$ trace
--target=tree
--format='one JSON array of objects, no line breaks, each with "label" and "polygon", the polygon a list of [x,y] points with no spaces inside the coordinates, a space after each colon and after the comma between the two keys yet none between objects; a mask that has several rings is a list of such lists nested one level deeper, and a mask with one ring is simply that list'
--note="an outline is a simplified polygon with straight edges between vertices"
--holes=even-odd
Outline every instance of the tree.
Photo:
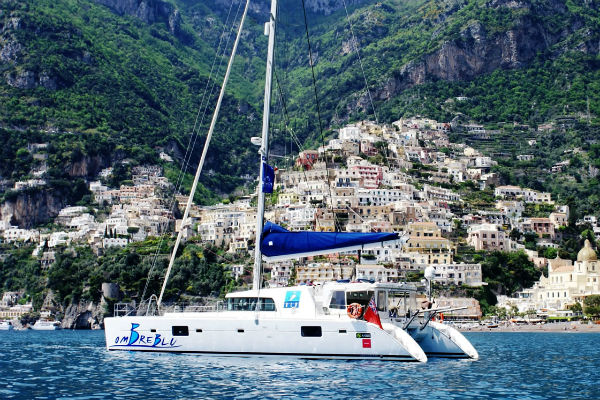
[{"label": "tree", "polygon": [[517,229],[515,229],[513,228],[510,233],[509,237],[511,238],[509,239],[515,240],[515,241],[520,239],[522,235],[522,233]]},{"label": "tree", "polygon": [[569,308],[572,312],[576,313],[580,313],[583,311],[583,307],[582,307],[581,303],[577,302],[576,303],[570,306]]},{"label": "tree", "polygon": [[588,316],[592,317],[600,315],[600,295],[590,295],[584,299],[584,305],[583,309],[586,316]]},{"label": "tree", "polygon": [[499,294],[513,295],[513,293],[526,287],[531,287],[535,281],[539,278],[540,272],[522,251],[513,253],[496,251],[489,254],[482,262],[482,272],[484,279],[492,290]]},{"label": "tree", "polygon": [[545,248],[543,253],[544,257],[548,259],[552,259],[556,258],[557,254],[558,254],[558,250],[554,248],[550,247],[546,248]]},{"label": "tree", "polygon": [[296,268],[297,267],[293,266],[291,271],[289,280],[288,281],[288,285],[291,286],[295,285],[296,284],[297,274]]}]

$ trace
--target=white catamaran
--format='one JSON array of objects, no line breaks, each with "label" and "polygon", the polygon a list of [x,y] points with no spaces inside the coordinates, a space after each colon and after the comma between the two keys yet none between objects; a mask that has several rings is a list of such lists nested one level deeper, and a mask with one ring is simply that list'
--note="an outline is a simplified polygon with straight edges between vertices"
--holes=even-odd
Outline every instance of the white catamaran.
[{"label": "white catamaran", "polygon": [[[184,229],[179,232],[157,303],[158,315],[126,315],[104,319],[107,349],[161,352],[180,352],[236,356],[291,356],[309,359],[329,358],[336,359],[371,359],[426,362],[427,355],[470,358],[478,358],[477,353],[465,337],[453,328],[431,321],[431,317],[439,310],[417,310],[409,301],[416,291],[415,287],[408,284],[354,283],[331,282],[321,286],[301,286],[278,288],[261,288],[262,259],[273,260],[379,247],[387,242],[400,240],[396,233],[290,232],[270,222],[264,223],[264,198],[263,189],[268,151],[268,138],[272,72],[277,10],[277,0],[272,0],[270,18],[264,30],[269,35],[265,87],[263,120],[259,170],[257,228],[252,290],[227,294],[225,303],[218,310],[207,312],[189,311],[160,313],[162,298]],[[183,217],[183,222],[188,223],[189,211],[221,103],[249,5],[247,0],[202,155]],[[397,311],[401,305],[407,311],[399,316]]]}]

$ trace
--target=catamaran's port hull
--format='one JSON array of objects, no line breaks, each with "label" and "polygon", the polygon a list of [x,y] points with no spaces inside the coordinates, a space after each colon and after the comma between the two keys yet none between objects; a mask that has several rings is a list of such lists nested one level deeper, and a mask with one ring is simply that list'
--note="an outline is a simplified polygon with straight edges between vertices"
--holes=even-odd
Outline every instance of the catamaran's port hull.
[{"label": "catamaran's port hull", "polygon": [[163,316],[125,317],[105,318],[105,329],[107,349],[114,350],[200,354],[210,356],[251,357],[293,357],[303,359],[323,359],[409,361],[426,361],[427,359],[420,346],[404,331],[389,333],[368,322],[343,318],[289,318],[271,318],[251,312],[225,312],[221,313],[200,313],[170,314]]}]

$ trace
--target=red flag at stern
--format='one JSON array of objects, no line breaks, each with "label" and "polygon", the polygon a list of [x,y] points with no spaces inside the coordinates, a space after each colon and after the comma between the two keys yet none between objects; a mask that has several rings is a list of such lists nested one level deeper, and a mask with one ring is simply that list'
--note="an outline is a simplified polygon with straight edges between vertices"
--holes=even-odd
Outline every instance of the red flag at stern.
[{"label": "red flag at stern", "polygon": [[364,314],[364,319],[368,322],[372,323],[378,326],[382,329],[383,329],[379,315],[377,311],[376,305],[375,303],[374,296],[373,296],[370,301]]}]

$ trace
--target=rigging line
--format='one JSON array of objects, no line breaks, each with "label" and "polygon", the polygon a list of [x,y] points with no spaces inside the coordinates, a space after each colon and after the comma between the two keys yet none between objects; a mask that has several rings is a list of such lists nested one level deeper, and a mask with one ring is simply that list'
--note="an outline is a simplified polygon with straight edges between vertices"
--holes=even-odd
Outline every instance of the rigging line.
[{"label": "rigging line", "polygon": [[[345,0],[342,0],[351,34],[353,43],[355,46],[356,53],[358,57],[359,63],[365,86],[373,112],[377,125],[379,125],[378,115],[372,96],[369,85],[364,68],[361,55],[360,54],[360,49],[359,44],[354,33],[353,25],[351,20]],[[384,148],[384,152],[386,164],[389,166],[389,155],[387,145]],[[337,117],[337,108],[335,111]]]},{"label": "rigging line", "polygon": [[[209,101],[212,97],[216,86],[216,81],[211,79],[213,72],[216,59],[219,58],[219,63],[216,69],[217,73],[221,68],[224,58],[218,56],[221,52],[221,44],[226,31],[230,13],[228,13],[228,16],[222,32],[217,50],[206,85],[205,91],[199,106],[198,112],[190,138],[190,142],[187,147],[183,165],[181,170],[176,188],[176,192],[180,192],[185,174],[188,168],[199,134],[200,127],[204,124],[205,117],[208,109]],[[225,50],[229,44],[235,23],[233,22],[224,47],[223,48],[223,56],[225,56]],[[237,20],[238,15],[242,4],[240,1],[233,21]],[[210,83],[212,83],[208,97],[206,97],[206,104],[204,101],[206,93],[206,89]],[[174,207],[175,196],[173,196],[170,208]],[[201,113],[202,116],[198,124],[198,117]],[[233,6],[233,1],[232,1],[229,12]],[[202,111],[202,106],[204,103],[204,108]]]},{"label": "rigging line", "polygon": [[314,93],[316,104],[317,112],[318,116],[319,128],[322,141],[324,140],[323,133],[322,121],[320,109],[320,105],[318,96],[317,91],[315,74],[314,69],[314,65],[312,52],[312,48],[310,40],[306,13],[305,4],[305,0],[301,0],[302,2],[303,11],[305,27],[307,43],[308,43],[309,59],[312,74],[312,78]]},{"label": "rigging line", "polygon": [[342,0],[344,6],[347,19],[352,37],[353,42],[356,47],[356,53],[358,57],[359,63],[365,84],[365,88],[366,88],[371,105],[375,118],[377,124],[379,124],[378,115],[373,101],[364,69],[360,52],[359,46],[355,36],[353,26],[350,18],[345,0]]},{"label": "rigging line", "polygon": [[177,237],[175,245],[164,280],[157,303],[157,307],[160,307],[161,301],[168,282],[168,278],[174,263],[176,252],[183,235],[185,225],[186,225],[193,198],[200,176],[217,119],[224,96],[226,87],[230,74],[235,56],[242,34],[244,23],[249,8],[250,0],[246,0],[246,3],[242,17],[240,21],[239,27],[225,74],[211,123],[204,145],[201,157],[194,179],[184,214],[182,218],[181,228]]},{"label": "rigging line", "polygon": [[[322,147],[325,148],[324,137],[321,114],[320,109],[320,105],[317,91],[312,50],[309,33],[305,4],[305,0],[301,0],[303,9],[304,22],[309,53],[309,60],[311,68],[313,86],[317,110],[319,126]],[[329,179],[329,170],[327,166],[327,160],[325,157],[325,164],[327,176],[327,186],[329,194],[331,206],[331,211],[333,215],[334,225],[334,229],[338,230],[337,229],[336,225],[336,215],[333,209],[333,198],[331,192],[331,187]]]},{"label": "rigging line", "polygon": [[[199,124],[198,122],[210,83],[215,84],[212,80],[212,75],[215,68],[216,60],[219,59],[219,65],[216,71],[220,70],[223,58],[218,56],[221,52],[221,46],[227,29],[232,8],[233,8],[234,1],[232,1],[220,36],[216,52],[214,57],[212,63],[208,78],[206,82],[205,89],[198,108],[192,131],[184,159],[183,165],[178,181],[177,191],[179,191],[182,183],[184,174],[188,167],[196,140],[195,137],[199,132],[199,128],[203,123],[206,110],[205,106],[201,121]],[[241,1],[238,5],[238,11],[237,11],[233,21],[236,21]],[[211,87],[210,96],[206,99],[208,105],[208,100],[212,94],[213,88]],[[230,35],[229,34],[227,43],[223,49],[227,48]],[[192,139],[194,139],[194,145],[189,145],[192,143]]]},{"label": "rigging line", "polygon": [[[297,137],[291,128],[292,127],[288,127],[289,119],[285,102],[283,95],[282,89],[278,79],[278,76],[274,68],[274,72],[277,89],[277,93],[279,94],[278,99],[282,104],[284,112],[284,117],[283,119],[286,130],[289,130],[290,136],[294,140],[301,151],[303,151],[303,147],[299,141]],[[302,167],[302,171],[305,181],[308,185],[308,178],[306,174],[306,170]],[[319,220],[315,212],[315,218],[316,226],[320,227]]]},{"label": "rigging line", "polygon": [[293,129],[290,125],[291,125],[289,118],[289,114],[287,108],[287,107],[283,93],[283,90],[278,77],[277,71],[274,68],[274,73],[277,87],[279,96],[278,96],[283,108],[284,114],[284,122],[286,129],[290,131],[290,135],[295,142],[298,147],[302,152],[304,150],[298,138]]},{"label": "rigging line", "polygon": [[[284,113],[284,124],[286,128],[290,133],[290,137],[294,140],[300,151],[303,151],[303,147],[301,144],[292,128],[288,126],[289,124],[289,117],[286,104],[285,99],[283,95],[283,91],[278,78],[278,75],[275,69],[274,70],[275,79],[277,88],[278,98],[282,105]],[[308,185],[308,178],[306,174],[306,170],[302,167],[302,171],[305,181]],[[319,219],[315,212],[315,218],[316,226],[320,227]]]},{"label": "rigging line", "polygon": [[[202,116],[198,129],[204,124],[204,119],[205,119],[209,104],[209,101],[212,96],[217,85],[217,81],[213,80],[210,92],[208,97],[206,101]],[[223,48],[223,56],[225,56],[225,50],[228,48],[232,35],[235,31],[235,23],[233,22],[232,26],[229,33],[228,33],[226,42]],[[233,21],[237,20],[243,1],[240,1],[235,15]],[[217,73],[221,69],[224,59],[223,57],[219,57],[219,63],[216,69]],[[191,148],[195,147],[195,145],[198,135],[196,135],[193,143]]]},{"label": "rigging line", "polygon": [[[191,135],[188,143],[180,172],[174,186],[174,192],[169,204],[169,210],[172,210],[175,205],[176,195],[180,190],[183,183],[183,179],[193,152],[199,131],[198,119],[201,112],[204,101],[212,76],[217,58],[219,58],[219,65],[217,69],[220,69],[223,58],[219,56],[221,50],[221,46],[229,21],[234,2],[232,1],[220,36],[217,48],[206,83],[205,87],[195,120]],[[154,255],[154,260],[148,273],[148,277],[154,271],[160,250],[164,240],[164,235],[162,235]],[[141,299],[143,303],[148,286],[150,280],[147,279]],[[213,81],[213,86],[207,99],[207,104],[212,94],[215,84]],[[202,126],[206,112],[206,107],[205,107],[200,125]],[[241,3],[240,1],[236,15],[233,21],[237,19]],[[228,35],[227,43],[223,49],[227,48],[228,43],[231,35]]]},{"label": "rigging line", "polygon": [[[212,77],[216,60],[219,59],[219,63],[216,70],[220,70],[223,61],[223,57],[219,57],[221,50],[221,45],[226,32],[234,2],[232,1],[220,36],[219,41],[207,80],[202,98],[190,137],[180,172],[178,177],[174,186],[174,192],[169,205],[169,210],[172,210],[175,205],[176,195],[180,190],[183,184],[183,180],[192,155],[195,144],[199,135],[199,129],[203,124],[208,106],[208,102],[212,95],[216,82],[212,80]],[[161,246],[164,241],[164,236],[162,234],[155,253],[154,260],[149,271],[148,276],[152,273],[155,268]],[[230,27],[230,32],[227,36],[226,44],[223,48],[223,54],[229,43],[234,24],[234,21],[231,29]],[[147,279],[141,300],[143,302],[149,283],[149,279]],[[242,1],[240,1],[233,21],[237,20],[238,15],[241,7]],[[198,118],[201,112],[205,97],[206,101],[200,122],[198,125]],[[208,98],[206,95],[209,85],[212,81],[212,86]]]}]

